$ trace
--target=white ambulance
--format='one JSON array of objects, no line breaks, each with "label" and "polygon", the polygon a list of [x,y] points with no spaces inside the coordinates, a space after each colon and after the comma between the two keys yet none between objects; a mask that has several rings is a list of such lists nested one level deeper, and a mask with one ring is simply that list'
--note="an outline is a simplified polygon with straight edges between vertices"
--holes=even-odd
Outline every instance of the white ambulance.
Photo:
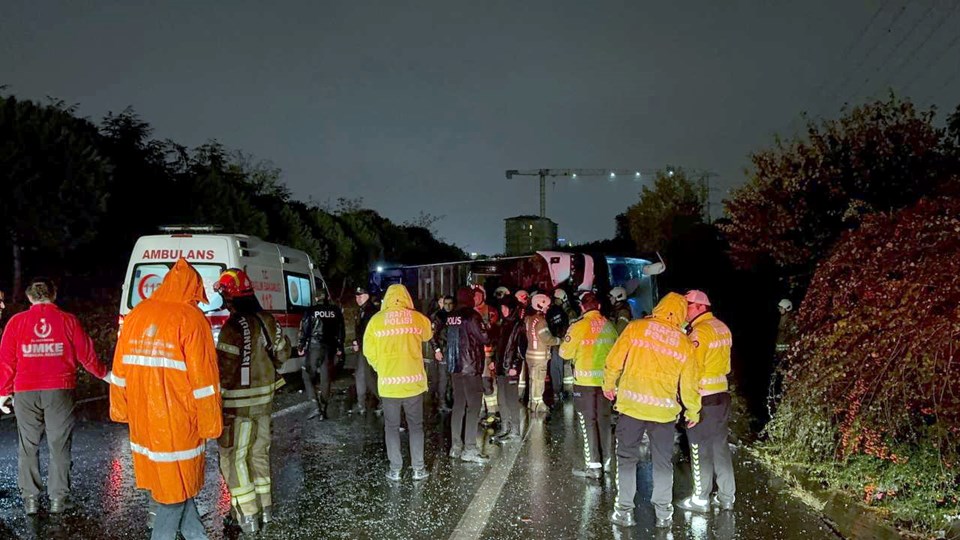
[{"label": "white ambulance", "polygon": [[[123,286],[119,320],[122,328],[123,317],[158,287],[173,264],[182,256],[196,269],[202,278],[210,304],[199,305],[212,325],[215,340],[229,314],[222,304],[222,298],[212,290],[222,271],[228,268],[239,268],[245,270],[253,283],[259,301],[265,310],[271,313],[283,328],[293,347],[295,356],[299,325],[304,313],[310,306],[317,290],[326,288],[322,275],[306,253],[289,247],[264,241],[256,237],[240,234],[222,234],[209,227],[161,227],[164,234],[145,236],[138,239],[131,255]],[[298,361],[293,358],[283,366],[282,372],[292,372],[298,369]]]}]

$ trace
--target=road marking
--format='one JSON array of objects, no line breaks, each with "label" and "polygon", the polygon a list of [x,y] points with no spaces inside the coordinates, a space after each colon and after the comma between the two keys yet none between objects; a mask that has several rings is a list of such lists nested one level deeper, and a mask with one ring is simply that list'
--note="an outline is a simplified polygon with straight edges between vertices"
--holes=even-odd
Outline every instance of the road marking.
[{"label": "road marking", "polygon": [[[488,472],[485,478],[450,537],[450,540],[474,540],[479,539],[487,524],[497,501],[521,451],[525,445],[531,431],[531,427],[528,423],[526,432],[521,440],[517,443],[507,445],[507,449],[495,463]],[[543,419],[533,419],[534,422],[543,422]]]}]

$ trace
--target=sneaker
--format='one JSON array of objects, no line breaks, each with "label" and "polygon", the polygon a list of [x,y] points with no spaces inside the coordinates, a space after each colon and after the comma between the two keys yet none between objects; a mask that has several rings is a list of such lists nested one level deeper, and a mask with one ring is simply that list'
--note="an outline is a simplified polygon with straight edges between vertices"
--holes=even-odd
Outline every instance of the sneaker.
[{"label": "sneaker", "polygon": [[612,468],[613,462],[611,458],[608,458],[604,461],[603,466],[603,471],[606,472],[611,472]]},{"label": "sneaker", "polygon": [[417,468],[419,469],[414,469],[412,477],[414,481],[425,480],[431,474],[424,468]]},{"label": "sneaker", "polygon": [[244,516],[240,517],[239,522],[239,526],[242,532],[247,533],[254,533],[258,532],[259,528],[259,514],[254,514],[252,515]]},{"label": "sneaker", "polygon": [[311,410],[307,417],[307,420],[311,420],[319,417],[320,420],[323,420],[323,416],[319,408],[318,408]]},{"label": "sneaker", "polygon": [[463,452],[460,457],[461,461],[482,464],[489,462],[489,457],[481,454],[475,449],[471,449]]},{"label": "sneaker", "polygon": [[656,528],[670,528],[672,525],[672,520],[673,518],[672,515],[665,518],[656,518],[655,524]]},{"label": "sneaker", "polygon": [[53,514],[57,514],[62,513],[73,508],[74,506],[70,499],[66,497],[61,498],[52,498],[50,501],[50,506],[49,511]]},{"label": "sneaker", "polygon": [[383,412],[382,406],[378,406],[374,411],[374,413],[376,416],[380,416],[384,413]]},{"label": "sneaker", "polygon": [[27,515],[34,515],[38,513],[39,509],[39,502],[36,496],[23,496],[23,502],[24,510]]},{"label": "sneaker", "polygon": [[389,469],[385,475],[388,480],[393,481],[400,481],[401,477],[401,471],[394,469]]},{"label": "sneaker", "polygon": [[710,510],[710,504],[709,500],[700,498],[693,496],[689,496],[675,505],[682,510],[703,513],[708,513]]},{"label": "sneaker", "polygon": [[450,452],[449,453],[449,457],[454,458],[460,458],[462,453],[462,446],[454,444],[451,448]]},{"label": "sneaker", "polygon": [[725,503],[721,503],[719,499],[717,494],[714,494],[712,498],[712,505],[724,511],[728,511],[733,510],[734,502]]},{"label": "sneaker", "polygon": [[636,525],[636,522],[633,515],[633,509],[625,510],[627,509],[615,509],[610,518],[611,522],[622,527],[632,527]]},{"label": "sneaker", "polygon": [[263,524],[267,524],[273,522],[272,515],[272,506],[263,506],[261,512],[261,517]]}]

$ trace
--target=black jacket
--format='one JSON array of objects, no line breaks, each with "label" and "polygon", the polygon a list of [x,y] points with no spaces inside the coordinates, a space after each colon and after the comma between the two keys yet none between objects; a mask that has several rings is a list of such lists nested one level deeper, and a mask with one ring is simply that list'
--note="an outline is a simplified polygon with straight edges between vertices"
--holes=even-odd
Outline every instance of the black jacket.
[{"label": "black jacket", "polygon": [[342,311],[338,306],[332,303],[328,302],[312,306],[305,314],[301,322],[298,340],[298,347],[305,350],[313,343],[330,346],[342,351],[345,337],[345,325]]},{"label": "black jacket", "polygon": [[379,306],[375,305],[373,299],[371,298],[357,310],[354,322],[355,335],[355,339],[361,350],[362,350],[364,333],[369,322],[373,315],[379,311]]},{"label": "black jacket", "polygon": [[548,327],[552,335],[557,336],[564,336],[570,323],[569,317],[566,311],[563,307],[553,303],[548,309],[546,313],[546,319]]},{"label": "black jacket", "polygon": [[451,314],[443,309],[438,309],[430,316],[432,331],[433,329],[433,337],[431,340],[431,350],[434,351],[438,350],[445,354],[446,354],[446,340],[445,331],[446,319]]},{"label": "black jacket", "polygon": [[525,353],[527,348],[525,327],[523,318],[518,316],[516,311],[511,316],[501,319],[500,331],[497,342],[495,367],[497,376],[507,376],[510,369],[515,369],[518,374],[509,378],[517,381],[523,363],[525,359]]},{"label": "black jacket", "polygon": [[445,358],[449,373],[460,373],[466,375],[479,375],[483,373],[485,360],[484,347],[488,342],[488,337],[481,315],[471,307],[461,307],[447,315],[445,323],[446,353]]}]

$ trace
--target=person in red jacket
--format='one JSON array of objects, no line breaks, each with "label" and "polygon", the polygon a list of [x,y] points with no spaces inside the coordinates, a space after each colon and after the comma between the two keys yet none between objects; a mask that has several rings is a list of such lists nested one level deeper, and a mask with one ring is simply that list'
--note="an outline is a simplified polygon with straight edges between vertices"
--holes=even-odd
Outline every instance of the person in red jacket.
[{"label": "person in red jacket", "polygon": [[56,288],[51,279],[39,278],[32,281],[26,289],[26,295],[31,304],[30,310],[13,315],[0,340],[0,407],[5,408],[12,395],[16,395],[14,402],[18,431],[18,481],[26,514],[36,514],[39,508],[38,498],[42,489],[38,450],[41,436],[46,435],[50,458],[48,473],[48,491],[51,513],[61,513],[70,507],[69,500],[72,432],[75,424],[73,390],[76,385],[76,371],[78,362],[95,377],[108,379],[108,370],[96,355],[91,338],[85,333],[76,317],[55,306]]}]

